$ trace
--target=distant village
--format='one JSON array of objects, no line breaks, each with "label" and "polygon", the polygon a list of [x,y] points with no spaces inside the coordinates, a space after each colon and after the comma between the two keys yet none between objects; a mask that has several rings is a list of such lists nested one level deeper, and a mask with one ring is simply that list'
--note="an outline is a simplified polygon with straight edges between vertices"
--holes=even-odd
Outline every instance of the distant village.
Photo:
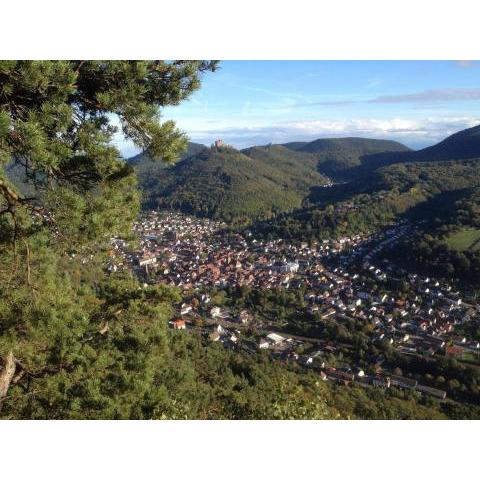
[{"label": "distant village", "polygon": [[[124,269],[132,270],[147,284],[162,283],[180,288],[186,300],[180,307],[170,327],[177,330],[202,329],[211,341],[223,343],[226,348],[239,349],[249,352],[267,349],[273,357],[283,361],[293,361],[304,367],[318,370],[321,378],[347,384],[352,382],[384,388],[394,387],[413,390],[444,400],[446,391],[420,384],[415,380],[382,369],[383,358],[378,358],[374,371],[369,374],[354,364],[340,367],[329,365],[328,360],[337,348],[334,342],[291,335],[275,330],[275,323],[260,319],[246,309],[235,311],[211,304],[211,291],[234,285],[263,289],[282,288],[289,290],[305,288],[305,308],[298,314],[311,314],[325,321],[344,322],[349,319],[362,319],[372,324],[370,342],[387,342],[401,354],[431,357],[440,353],[457,358],[470,355],[479,358],[480,344],[457,334],[455,327],[478,318],[480,314],[480,304],[467,302],[452,286],[434,279],[414,274],[401,273],[413,293],[406,298],[390,291],[386,286],[389,280],[398,280],[399,270],[378,254],[412,232],[412,226],[403,221],[373,235],[358,235],[313,243],[255,239],[249,231],[244,235],[231,232],[220,222],[188,216],[177,212],[151,211],[142,215],[133,228],[140,238],[139,248],[132,249],[120,238],[111,238],[111,253],[107,269],[112,272]],[[365,286],[365,276],[376,283],[375,293]],[[305,354],[305,344],[313,345]]]}]

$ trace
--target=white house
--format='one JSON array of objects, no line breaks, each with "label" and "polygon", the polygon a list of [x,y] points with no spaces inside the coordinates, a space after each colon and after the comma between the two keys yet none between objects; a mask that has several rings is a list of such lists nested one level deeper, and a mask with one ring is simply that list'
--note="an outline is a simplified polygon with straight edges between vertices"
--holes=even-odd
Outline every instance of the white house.
[{"label": "white house", "polygon": [[281,343],[286,340],[285,339],[284,337],[275,333],[271,333],[267,335],[267,339],[271,341],[272,343],[276,345]]},{"label": "white house", "polygon": [[258,347],[261,349],[268,349],[270,345],[270,343],[265,339],[260,339]]}]

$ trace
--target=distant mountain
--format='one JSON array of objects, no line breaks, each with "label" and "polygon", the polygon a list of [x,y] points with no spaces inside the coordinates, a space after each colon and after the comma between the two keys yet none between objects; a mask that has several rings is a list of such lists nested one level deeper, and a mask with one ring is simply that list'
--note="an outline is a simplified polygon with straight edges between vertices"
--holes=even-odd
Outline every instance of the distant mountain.
[{"label": "distant mountain", "polygon": [[140,187],[144,194],[144,206],[173,208],[198,215],[218,218],[236,223],[244,223],[273,217],[279,213],[299,208],[314,188],[327,184],[333,179],[343,179],[345,171],[360,164],[360,158],[366,154],[389,151],[408,151],[407,147],[396,142],[358,138],[334,139],[321,139],[311,142],[293,142],[282,145],[255,146],[238,151],[230,147],[211,149],[199,144],[191,144],[183,159],[173,167],[151,162],[142,155],[129,160],[137,171]]},{"label": "distant mountain", "polygon": [[349,186],[350,190],[364,191],[381,189],[403,191],[410,189],[422,189],[429,192],[454,191],[460,189],[475,187],[480,184],[480,126],[460,131],[452,135],[435,145],[416,151],[378,154],[362,157],[362,166],[358,168],[353,180]]},{"label": "distant mountain", "polygon": [[465,190],[480,188],[480,126],[461,131],[430,147],[417,151],[400,151],[360,156],[361,164],[345,170],[343,174],[351,181],[328,188],[312,188],[311,193],[304,203],[304,207],[281,215],[271,222],[263,222],[257,225],[257,230],[267,235],[308,239],[331,237],[361,232],[368,232],[401,218],[430,221],[438,218],[437,228],[442,226],[441,214],[452,209]]},{"label": "distant mountain", "polygon": [[[396,141],[384,140],[356,137],[345,137],[343,138],[334,138],[318,139],[307,143],[295,149],[298,150],[311,153],[326,153],[343,151],[355,153],[362,155],[378,152],[410,150],[406,146]],[[294,143],[289,145],[296,145]]]},{"label": "distant mountain", "polygon": [[437,144],[415,152],[411,152],[408,157],[408,161],[431,161],[454,160],[458,160],[476,158],[480,158],[480,125],[460,131],[448,137],[444,140]]},{"label": "distant mountain", "polygon": [[284,144],[285,147],[300,153],[307,153],[314,156],[318,163],[318,170],[323,173],[335,179],[343,179],[347,177],[349,170],[362,164],[361,158],[367,155],[386,152],[408,152],[409,148],[399,142],[355,137],[348,137],[344,138],[334,138],[320,139],[305,143],[303,142],[293,142]]},{"label": "distant mountain", "polygon": [[230,147],[205,149],[173,166],[146,175],[144,170],[139,176],[140,186],[144,192],[144,206],[149,207],[162,207],[178,209],[193,214],[221,219],[236,223],[242,223],[274,216],[280,212],[299,207],[311,186],[325,183],[329,180],[317,172],[315,159],[302,155],[296,155],[283,147],[257,147],[241,152]]},{"label": "distant mountain", "polygon": [[412,162],[435,162],[451,160],[466,160],[476,158],[480,158],[480,125],[460,131],[452,135],[435,145],[416,151],[379,153],[362,157],[360,167],[352,170],[348,172],[351,177],[356,177],[376,169],[397,163]]},{"label": "distant mountain", "polygon": [[[246,223],[268,219],[282,214],[278,224],[288,225],[292,218],[289,212],[298,211],[290,229],[302,233],[303,225],[312,224],[304,218],[322,218],[321,209],[328,205],[346,205],[341,211],[356,212],[346,216],[342,227],[345,232],[353,228],[367,229],[377,221],[382,222],[392,218],[400,212],[405,213],[419,204],[445,191],[474,187],[480,183],[480,170],[475,159],[480,158],[480,126],[456,133],[436,145],[414,152],[398,142],[353,137],[321,139],[310,142],[292,142],[281,145],[256,146],[239,151],[229,147],[211,149],[199,144],[191,144],[183,159],[173,166],[166,167],[139,156],[130,160],[138,172],[140,186],[144,193],[144,206],[173,208],[198,215],[222,219],[235,223]],[[335,181],[348,180],[348,184],[327,188],[319,188],[329,182],[329,177]],[[323,220],[319,220],[318,229],[325,228]],[[308,207],[303,214],[301,207]],[[351,211],[352,202],[356,207]]]}]

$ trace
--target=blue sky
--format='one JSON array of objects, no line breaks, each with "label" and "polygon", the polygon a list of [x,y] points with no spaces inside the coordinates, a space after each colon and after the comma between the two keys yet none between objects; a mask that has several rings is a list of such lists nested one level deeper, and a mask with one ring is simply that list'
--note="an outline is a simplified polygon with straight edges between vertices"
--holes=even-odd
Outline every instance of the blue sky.
[{"label": "blue sky", "polygon": [[[436,61],[222,61],[218,72],[206,74],[201,89],[180,106],[166,108],[162,113],[163,119],[175,119],[179,128],[186,132],[192,141],[209,144],[217,137],[237,147],[330,137],[355,136],[398,140],[413,148],[420,148],[434,143],[457,131],[480,123],[480,62]],[[120,142],[123,153],[126,157],[135,152],[131,145]]]}]

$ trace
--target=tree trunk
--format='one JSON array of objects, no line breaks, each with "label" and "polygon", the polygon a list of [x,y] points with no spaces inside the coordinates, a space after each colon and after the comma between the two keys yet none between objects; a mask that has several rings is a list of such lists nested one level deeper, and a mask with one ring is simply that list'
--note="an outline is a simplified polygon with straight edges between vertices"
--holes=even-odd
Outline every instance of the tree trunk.
[{"label": "tree trunk", "polygon": [[0,374],[0,399],[6,396],[11,382],[16,370],[16,365],[12,350],[10,351],[6,357],[5,361],[5,365],[3,370]]}]

